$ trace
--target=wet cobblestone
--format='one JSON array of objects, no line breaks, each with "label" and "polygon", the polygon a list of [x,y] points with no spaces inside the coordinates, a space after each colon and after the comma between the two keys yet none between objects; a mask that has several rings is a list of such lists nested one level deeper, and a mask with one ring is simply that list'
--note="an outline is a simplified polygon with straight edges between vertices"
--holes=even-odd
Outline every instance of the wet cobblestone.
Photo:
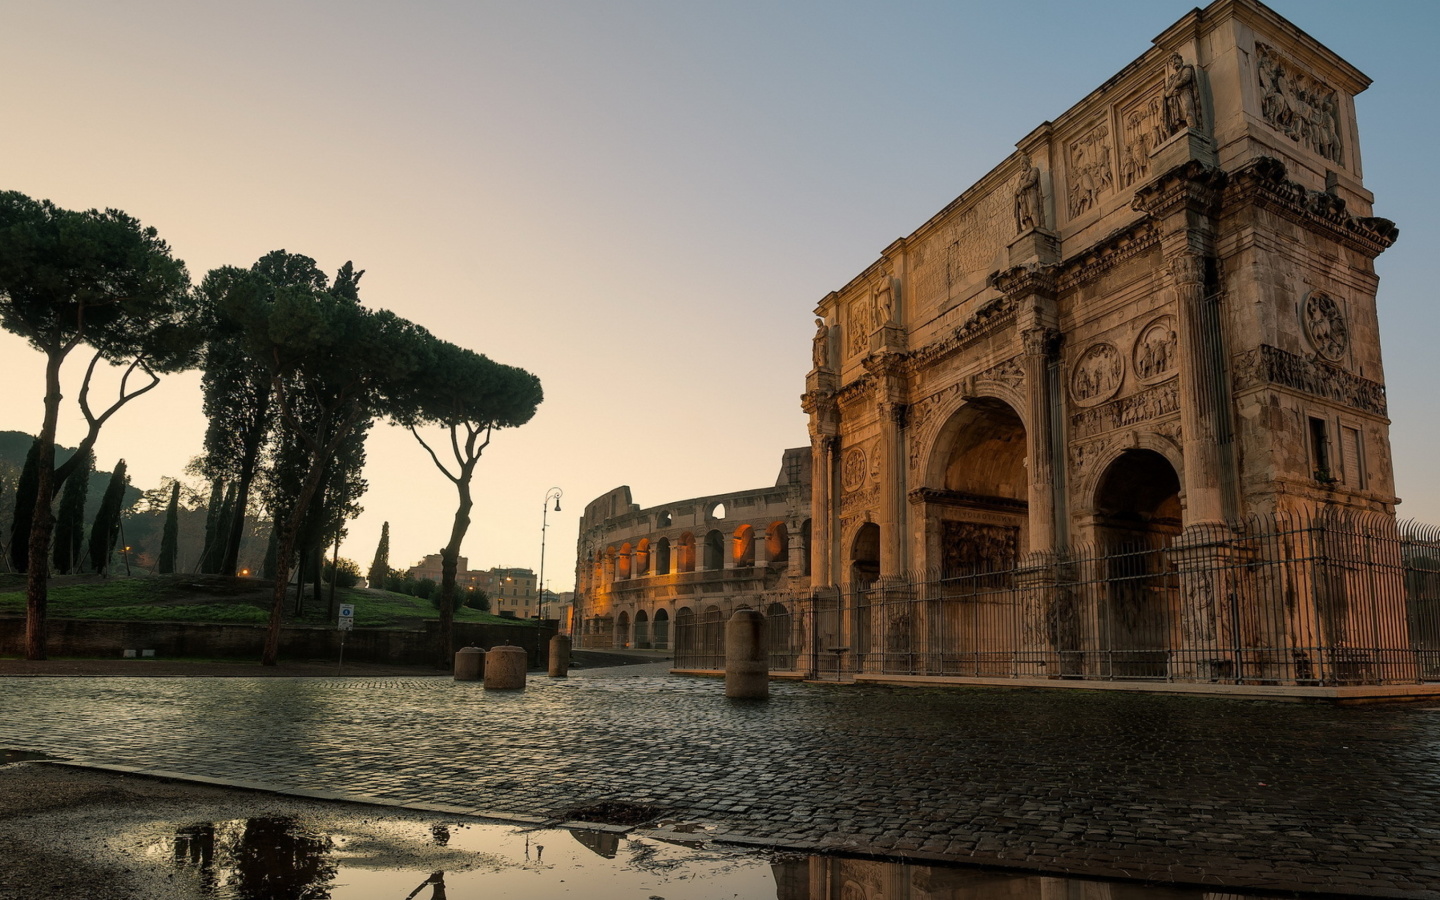
[{"label": "wet cobblestone", "polygon": [[717,826],[730,834],[785,844],[1115,876],[1167,878],[1199,883],[1440,898],[1440,706],[1345,708],[1171,696],[991,689],[944,690],[775,683],[770,703],[729,703],[718,681],[666,676],[649,667],[630,667],[557,680],[533,678],[524,693],[492,693],[444,678],[268,679],[29,678],[0,680],[0,747],[36,751],[75,760],[252,784],[317,796],[338,793],[408,803],[547,817],[577,806],[613,799],[661,806],[669,818]]}]

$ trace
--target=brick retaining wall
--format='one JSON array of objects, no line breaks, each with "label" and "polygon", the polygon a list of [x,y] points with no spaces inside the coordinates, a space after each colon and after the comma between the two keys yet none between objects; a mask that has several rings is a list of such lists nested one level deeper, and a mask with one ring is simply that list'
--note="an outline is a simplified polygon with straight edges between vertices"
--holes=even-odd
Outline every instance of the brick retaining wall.
[{"label": "brick retaining wall", "polygon": [[[261,625],[49,619],[47,649],[50,656],[120,658],[126,649],[155,651],[156,658],[226,658],[259,659],[267,627]],[[363,662],[424,665],[433,661],[438,623],[426,621],[424,630],[356,629],[345,638],[345,659]],[[470,645],[486,648],[507,643],[525,648],[532,668],[545,665],[549,639],[556,631],[551,623],[540,626],[454,623],[454,643],[457,648]],[[279,656],[286,660],[337,659],[341,635],[335,628],[294,626],[283,628]],[[25,623],[22,617],[0,617],[0,655],[23,655]]]}]

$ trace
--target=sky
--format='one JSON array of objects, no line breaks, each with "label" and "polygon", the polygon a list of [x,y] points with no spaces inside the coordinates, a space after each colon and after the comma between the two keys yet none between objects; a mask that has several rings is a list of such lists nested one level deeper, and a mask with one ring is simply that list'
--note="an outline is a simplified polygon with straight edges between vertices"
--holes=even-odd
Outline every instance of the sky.
[{"label": "sky", "polygon": [[[472,567],[539,566],[543,499],[550,486],[562,488],[561,512],[548,512],[545,584],[557,592],[572,588],[577,526],[585,502],[623,483],[641,506],[773,484],[783,449],[809,443],[799,400],[809,362],[813,307],[1001,161],[1034,126],[1054,118],[1147,49],[1152,39],[1191,8],[1186,2],[1034,0],[1018,7],[988,2],[549,0],[425,2],[19,2],[0,2],[0,88],[5,117],[0,186],[72,208],[117,207],[158,229],[197,280],[217,265],[247,265],[274,248],[306,254],[332,272],[348,260],[364,270],[362,301],[414,320],[444,338],[539,375],[547,397],[530,425],[497,433],[476,473],[474,521],[463,549]],[[1440,4],[1415,0],[1274,0],[1270,5],[1375,80],[1357,100],[1365,183],[1402,236],[1376,263],[1400,515],[1440,523],[1440,482],[1432,463],[1440,432],[1433,248],[1440,246],[1440,191],[1434,169],[1440,70],[1431,60]],[[383,521],[391,524],[391,565],[409,565],[447,540],[455,492],[407,432],[381,424],[369,438],[368,492],[341,553],[369,566]],[[173,375],[106,425],[96,450],[102,469],[123,456],[139,488],[178,474],[199,450],[204,428],[197,373]],[[39,430],[42,356],[0,331],[0,429]],[[72,399],[84,361],[71,361],[61,442],[74,444],[83,432]]]}]

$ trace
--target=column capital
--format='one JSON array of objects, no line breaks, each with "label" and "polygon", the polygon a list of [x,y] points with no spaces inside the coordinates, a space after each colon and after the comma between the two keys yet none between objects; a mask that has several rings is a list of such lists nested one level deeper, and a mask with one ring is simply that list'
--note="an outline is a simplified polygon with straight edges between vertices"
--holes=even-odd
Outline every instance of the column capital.
[{"label": "column capital", "polygon": [[1203,285],[1205,278],[1206,258],[1200,254],[1187,249],[1172,255],[1166,259],[1166,272],[1176,285],[1193,286]]},{"label": "column capital", "polygon": [[1064,336],[1058,329],[1046,327],[1035,327],[1024,330],[1021,334],[1025,356],[1030,357],[1038,357],[1044,359],[1048,359],[1057,355]]}]

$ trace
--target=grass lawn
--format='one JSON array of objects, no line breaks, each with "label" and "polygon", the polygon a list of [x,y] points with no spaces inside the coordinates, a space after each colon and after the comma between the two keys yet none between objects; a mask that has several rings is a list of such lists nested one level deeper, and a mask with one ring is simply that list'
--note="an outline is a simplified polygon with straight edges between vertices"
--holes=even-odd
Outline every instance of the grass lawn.
[{"label": "grass lawn", "polygon": [[[265,624],[269,618],[272,583],[258,579],[184,574],[101,578],[97,576],[57,576],[50,581],[49,615],[56,618],[77,618],[110,620]],[[358,628],[419,628],[424,620],[438,619],[438,609],[428,600],[381,590],[338,588],[334,602],[354,604]],[[285,621],[290,624],[330,625],[327,590],[318,598],[307,596],[302,614],[295,614],[293,596],[286,602]],[[23,614],[25,609],[24,576],[0,575],[0,614]],[[534,626],[532,621],[510,619],[463,607],[456,614],[456,621]]]}]

